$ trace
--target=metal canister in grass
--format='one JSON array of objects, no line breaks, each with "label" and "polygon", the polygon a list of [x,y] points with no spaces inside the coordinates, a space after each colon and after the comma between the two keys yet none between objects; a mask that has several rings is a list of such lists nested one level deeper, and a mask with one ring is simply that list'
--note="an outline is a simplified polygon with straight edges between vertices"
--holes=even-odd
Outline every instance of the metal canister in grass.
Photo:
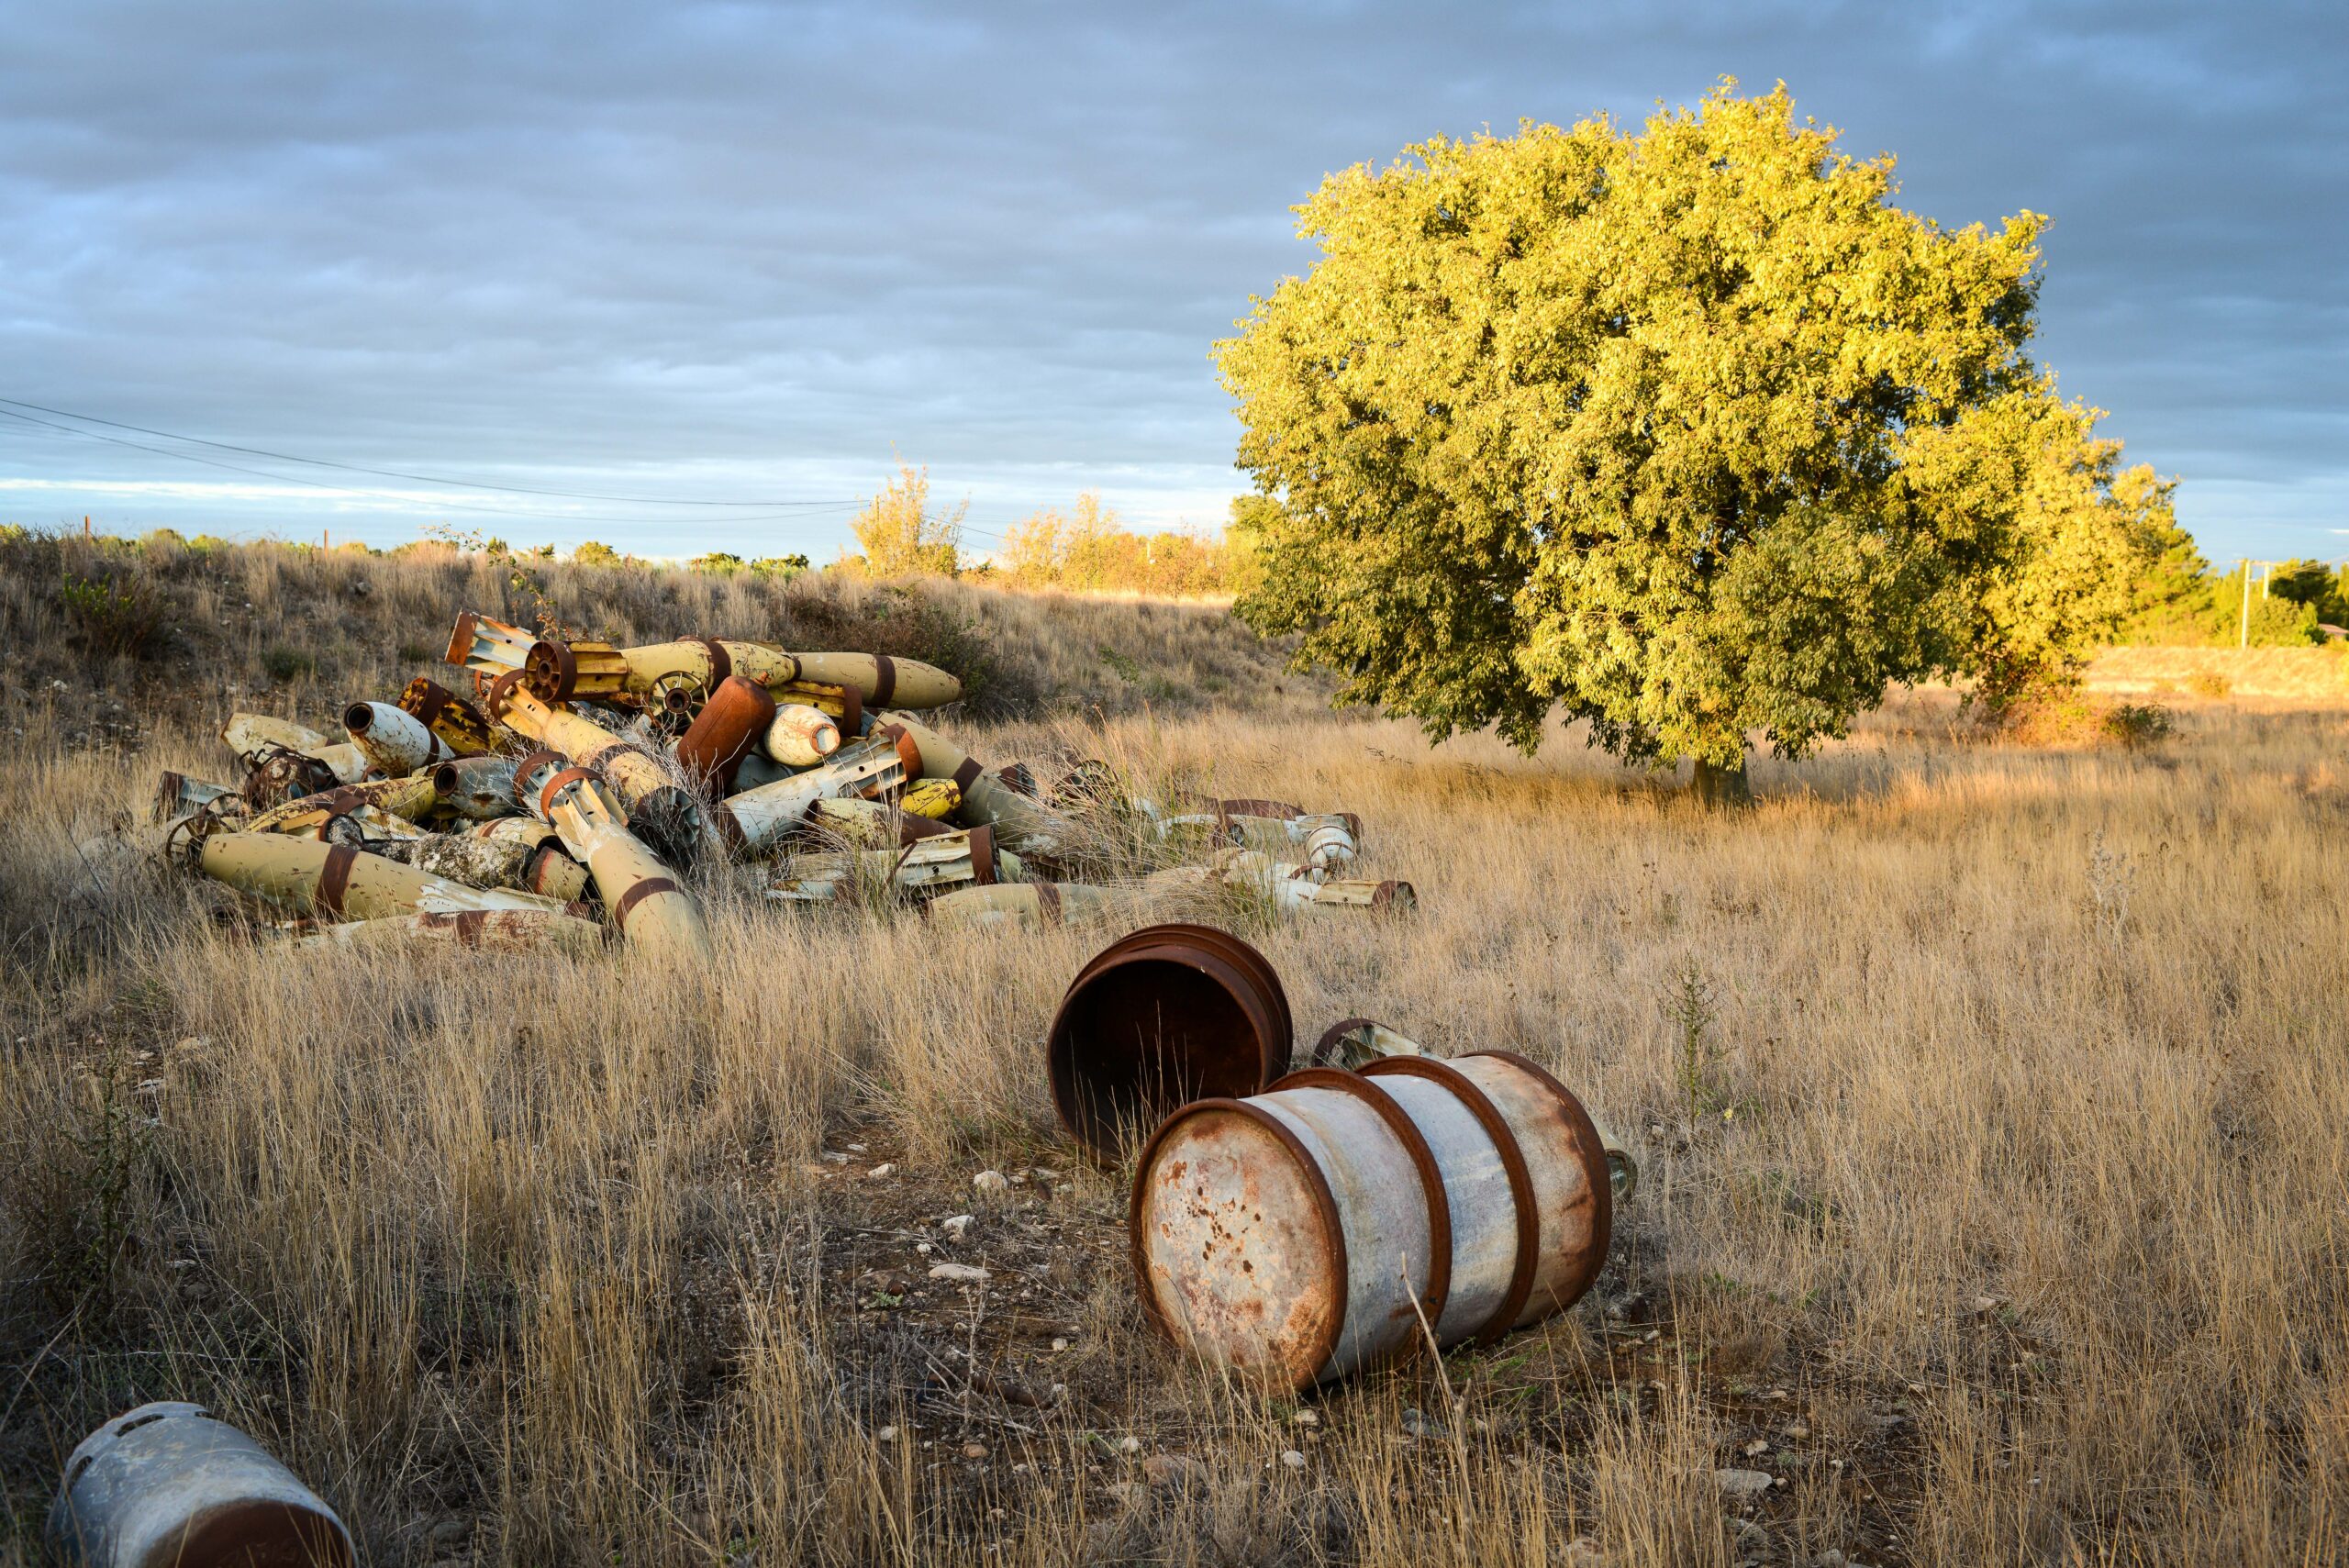
[{"label": "metal canister in grass", "polygon": [[1145,928],[1109,944],[1082,968],[1066,992],[1047,1036],[1048,1068],[1056,1110],[1067,1131],[1098,1157],[1113,1158],[1129,1139],[1156,1126],[1179,1106],[1203,1096],[1241,1097],[1259,1093],[1288,1068],[1293,1040],[1293,1021],[1279,978],[1261,954],[1239,938],[1209,927],[1172,922]]},{"label": "metal canister in grass", "polygon": [[[1603,1137],[1578,1099],[1542,1067],[1511,1051],[1486,1051],[1443,1061],[1398,1055],[1368,1064],[1363,1075],[1393,1088],[1398,1102],[1435,1146],[1454,1227],[1460,1292],[1482,1303],[1492,1296],[1490,1315],[1473,1324],[1465,1306],[1444,1324],[1447,1333],[1488,1340],[1564,1311],[1585,1294],[1603,1266],[1611,1234],[1612,1193]],[[1506,1290],[1500,1288],[1504,1235],[1512,1242]],[[1468,1113],[1465,1120],[1426,1090],[1431,1086]]]},{"label": "metal canister in grass", "polygon": [[1381,1085],[1358,1074],[1319,1067],[1287,1075],[1257,1097],[1202,1100],[1175,1112],[1149,1140],[1137,1165],[1129,1236],[1141,1297],[1153,1321],[1169,1338],[1211,1362],[1296,1387],[1326,1381],[1400,1359],[1424,1346],[1429,1329],[1446,1319],[1455,1246],[1436,1154],[1418,1126]]},{"label": "metal canister in grass", "polygon": [[84,1568],[348,1568],[356,1559],[350,1534],[333,1509],[254,1440],[189,1402],[161,1402],[140,1406],[107,1422],[73,1450],[46,1524],[50,1550],[63,1562]]}]

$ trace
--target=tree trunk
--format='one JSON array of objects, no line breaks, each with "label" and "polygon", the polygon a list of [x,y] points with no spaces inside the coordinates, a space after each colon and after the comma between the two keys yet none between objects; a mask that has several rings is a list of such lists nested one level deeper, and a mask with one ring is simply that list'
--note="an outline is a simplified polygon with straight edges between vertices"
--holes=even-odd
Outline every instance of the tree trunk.
[{"label": "tree trunk", "polygon": [[1742,753],[1732,766],[1720,766],[1698,758],[1694,763],[1691,785],[1698,800],[1706,806],[1716,809],[1748,809],[1753,805],[1744,757]]}]

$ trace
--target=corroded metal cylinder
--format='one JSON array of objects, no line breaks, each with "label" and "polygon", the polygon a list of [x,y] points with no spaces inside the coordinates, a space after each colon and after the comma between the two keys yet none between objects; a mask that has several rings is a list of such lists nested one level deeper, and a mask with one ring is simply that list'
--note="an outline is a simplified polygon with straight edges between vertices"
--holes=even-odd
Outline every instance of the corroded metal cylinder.
[{"label": "corroded metal cylinder", "polygon": [[1131,1203],[1130,1241],[1143,1304],[1170,1339],[1215,1362],[1294,1386],[1305,1386],[1396,1361],[1425,1346],[1427,1326],[1442,1320],[1450,1291],[1453,1245],[1436,1157],[1418,1126],[1383,1088],[1359,1074],[1308,1068],[1248,1100],[1208,1099],[1184,1107],[1159,1128],[1140,1156]]},{"label": "corroded metal cylinder", "polygon": [[437,795],[442,802],[466,817],[485,820],[510,817],[516,808],[511,794],[515,758],[492,755],[464,758],[440,764],[431,775]]},{"label": "corroded metal cylinder", "polygon": [[1134,898],[1119,890],[1081,884],[1033,882],[965,887],[945,894],[926,906],[925,914],[934,925],[971,929],[1048,929],[1101,924],[1132,908]]},{"label": "corroded metal cylinder", "polygon": [[777,713],[777,704],[763,687],[743,676],[731,674],[716,688],[673,749],[674,759],[690,774],[721,795],[730,791],[740,761],[764,738]]},{"label": "corroded metal cylinder", "polygon": [[351,1536],[333,1509],[254,1440],[190,1403],[161,1402],[138,1407],[106,1423],[74,1449],[46,1523],[50,1549],[61,1562],[86,1568],[350,1568],[356,1559]]},{"label": "corroded metal cylinder", "polygon": [[1079,1142],[1104,1158],[1188,1101],[1207,1096],[1241,1097],[1258,1093],[1287,1069],[1293,1040],[1293,1019],[1279,978],[1261,954],[1236,936],[1205,926],[1163,923],[1133,932],[1103,950],[1080,971],[1066,993],[1047,1035],[1047,1066],[1061,1122]]},{"label": "corroded metal cylinder", "polygon": [[298,947],[412,948],[418,945],[454,946],[496,951],[562,951],[580,955],[598,954],[607,947],[610,929],[583,917],[559,912],[499,910],[396,917],[332,925],[295,941]]},{"label": "corroded metal cylinder", "polygon": [[841,685],[856,690],[869,706],[923,709],[958,701],[963,694],[960,680],[946,672],[921,662],[882,655],[851,652],[797,653],[797,678],[809,682]]}]

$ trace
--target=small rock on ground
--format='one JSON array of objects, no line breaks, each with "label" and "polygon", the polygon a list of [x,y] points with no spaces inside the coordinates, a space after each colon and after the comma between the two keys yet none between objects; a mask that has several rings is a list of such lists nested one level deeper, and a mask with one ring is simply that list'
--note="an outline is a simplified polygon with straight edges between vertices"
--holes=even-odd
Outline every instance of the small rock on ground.
[{"label": "small rock on ground", "polygon": [[1733,1497],[1748,1497],[1756,1496],[1768,1490],[1774,1483],[1774,1477],[1767,1473],[1740,1468],[1721,1468],[1715,1471],[1714,1477],[1719,1488],[1725,1495]]}]

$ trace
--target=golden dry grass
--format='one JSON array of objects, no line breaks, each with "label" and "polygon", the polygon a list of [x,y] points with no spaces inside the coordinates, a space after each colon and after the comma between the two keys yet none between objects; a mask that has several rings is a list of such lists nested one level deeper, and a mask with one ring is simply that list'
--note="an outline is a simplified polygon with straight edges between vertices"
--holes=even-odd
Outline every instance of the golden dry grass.
[{"label": "golden dry grass", "polygon": [[[1122,1266],[1123,1172],[1086,1170],[1052,1127],[1039,1042],[1063,984],[1109,933],[946,934],[882,910],[773,912],[713,894],[718,972],[662,976],[614,962],[294,955],[208,916],[216,896],[159,873],[115,809],[163,767],[217,774],[217,743],[175,718],[143,718],[127,752],[35,705],[0,769],[6,919],[0,1201],[6,1274],[0,1462],[21,1562],[63,1451],[114,1407],[165,1394],[200,1398],[262,1436],[338,1503],[378,1562],[1802,1563],[2338,1562],[2349,1497],[2344,918],[2332,868],[2349,804],[2349,712],[2191,704],[2155,751],[2033,751],[1961,740],[1945,696],[1906,698],[1809,763],[1756,765],[1758,811],[1724,819],[1560,738],[1531,762],[1478,740],[1431,750],[1407,727],[1319,712],[1295,684],[1278,698],[961,726],[989,760],[1108,753],[1141,772],[1362,813],[1373,873],[1417,883],[1419,917],[1251,929],[1287,982],[1301,1035],[1367,1013],[1449,1052],[1507,1046],[1542,1060],[1635,1145],[1643,1178],[1594,1296],[1545,1329],[1297,1400],[1227,1385],[1148,1338]],[[1086,660],[1085,639],[1127,636],[1152,676],[1135,606],[1026,604],[1032,665]],[[970,1364],[1063,1396],[1043,1412],[969,1388]],[[984,1294],[926,1282],[942,1256],[995,1269]],[[1713,1472],[1734,1465],[1779,1478],[1758,1501],[1723,1496]],[[990,1203],[967,1184],[981,1167],[1039,1174]],[[1675,1002],[1694,990],[1715,1015],[1691,1045]],[[1189,1485],[1150,1483],[1171,1454],[1197,1462]],[[936,1222],[976,1209],[965,1244]]]}]

